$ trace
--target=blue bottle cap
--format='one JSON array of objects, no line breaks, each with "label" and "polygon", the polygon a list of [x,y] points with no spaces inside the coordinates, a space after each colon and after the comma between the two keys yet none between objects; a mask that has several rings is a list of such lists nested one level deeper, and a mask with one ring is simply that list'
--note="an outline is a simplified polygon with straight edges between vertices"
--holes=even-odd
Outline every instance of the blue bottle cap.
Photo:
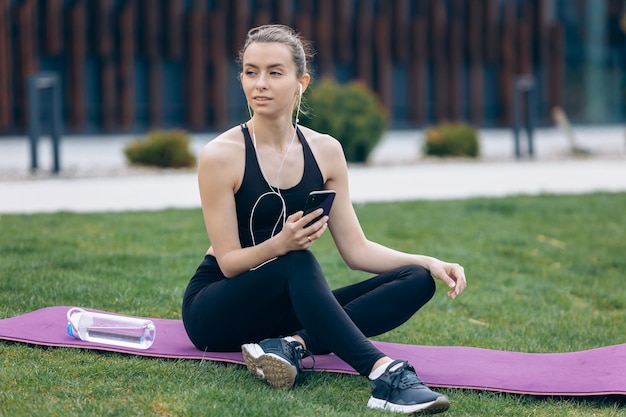
[{"label": "blue bottle cap", "polygon": [[68,335],[72,336],[72,337],[76,338],[76,337],[73,333],[73,327],[71,323],[69,322],[68,321],[67,329]]}]

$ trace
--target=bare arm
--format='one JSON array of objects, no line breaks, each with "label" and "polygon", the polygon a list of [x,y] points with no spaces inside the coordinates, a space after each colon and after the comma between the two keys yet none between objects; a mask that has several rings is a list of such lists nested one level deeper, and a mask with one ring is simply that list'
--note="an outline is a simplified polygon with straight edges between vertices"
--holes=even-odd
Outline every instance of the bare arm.
[{"label": "bare arm", "polygon": [[323,169],[327,174],[326,188],[335,189],[337,193],[328,224],[333,238],[342,257],[351,269],[360,270],[373,273],[382,273],[398,267],[413,264],[420,265],[428,269],[434,277],[443,281],[451,290],[447,293],[450,297],[454,298],[462,292],[466,285],[466,280],[463,267],[455,263],[450,263],[428,256],[416,254],[411,254],[395,250],[371,241],[366,238],[355,212],[350,197],[347,164],[340,144],[328,136],[317,148],[323,162]]}]

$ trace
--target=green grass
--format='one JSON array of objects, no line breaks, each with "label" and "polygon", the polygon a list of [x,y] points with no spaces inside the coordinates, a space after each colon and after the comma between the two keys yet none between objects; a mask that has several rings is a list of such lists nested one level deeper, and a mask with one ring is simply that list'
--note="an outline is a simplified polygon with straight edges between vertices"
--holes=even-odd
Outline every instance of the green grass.
[{"label": "green grass", "polygon": [[[452,302],[441,285],[433,300],[405,325],[377,339],[401,343],[470,346],[528,352],[564,352],[625,343],[626,303],[623,287],[626,264],[626,193],[577,196],[543,196],[359,205],[355,208],[370,239],[404,250],[429,254],[465,265],[469,286],[465,293]],[[274,391],[239,366],[197,361],[149,359],[64,348],[41,348],[0,341],[0,416],[108,416],[121,415],[196,416],[319,416],[390,415],[365,409],[369,392],[367,380],[357,376],[316,373],[308,376],[300,386],[288,391]],[[137,213],[4,215],[0,217],[0,318],[11,317],[50,305],[86,306],[126,314],[178,319],[184,288],[201,259],[208,244],[199,210],[169,210]],[[464,390],[445,389],[452,403],[448,416],[626,416],[623,397],[574,398],[546,398]],[[328,235],[313,246],[333,288],[367,277],[344,267]]]}]

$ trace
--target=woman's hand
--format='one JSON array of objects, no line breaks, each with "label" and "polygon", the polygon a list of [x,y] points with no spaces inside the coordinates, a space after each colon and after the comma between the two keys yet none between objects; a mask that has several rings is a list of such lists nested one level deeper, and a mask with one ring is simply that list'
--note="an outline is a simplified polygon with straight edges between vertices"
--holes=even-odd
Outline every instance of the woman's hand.
[{"label": "woman's hand", "polygon": [[296,212],[287,218],[284,226],[279,235],[283,240],[286,251],[301,250],[309,248],[313,243],[317,239],[324,233],[327,228],[328,216],[324,216],[308,227],[304,227],[309,223],[318,217],[323,213],[323,209],[320,208],[306,215],[301,211]]},{"label": "woman's hand", "polygon": [[466,287],[466,279],[463,267],[456,263],[450,263],[441,261],[437,259],[433,259],[429,269],[433,277],[442,281],[451,289],[448,291],[447,295],[453,299],[460,295]]}]

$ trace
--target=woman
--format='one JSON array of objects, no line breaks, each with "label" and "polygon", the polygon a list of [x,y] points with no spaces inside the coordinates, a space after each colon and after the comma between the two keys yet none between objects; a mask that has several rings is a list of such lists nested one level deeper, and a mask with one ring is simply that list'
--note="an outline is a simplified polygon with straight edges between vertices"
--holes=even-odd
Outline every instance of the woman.
[{"label": "woman", "polygon": [[[290,28],[279,25],[267,25],[250,30],[239,58],[242,69],[240,80],[250,111],[250,118],[246,123],[224,132],[205,146],[199,159],[198,177],[204,220],[211,246],[185,291],[182,313],[187,334],[198,349],[210,351],[242,351],[248,368],[275,388],[289,388],[298,381],[302,357],[333,352],[371,381],[372,395],[367,406],[406,413],[445,411],[449,405],[446,397],[427,389],[406,361],[392,360],[374,346],[367,338],[388,331],[404,323],[432,297],[435,290],[434,277],[443,281],[451,288],[447,295],[454,298],[464,290],[466,283],[463,267],[430,257],[399,252],[367,240],[350,201],[347,164],[340,143],[333,138],[296,124],[301,98],[310,81],[306,60],[311,56],[309,46]],[[329,229],[340,254],[350,268],[378,274],[371,279],[331,292],[310,247]],[[303,216],[303,208],[309,191],[335,189],[336,197],[330,213],[306,226],[322,214],[321,209]]]}]

